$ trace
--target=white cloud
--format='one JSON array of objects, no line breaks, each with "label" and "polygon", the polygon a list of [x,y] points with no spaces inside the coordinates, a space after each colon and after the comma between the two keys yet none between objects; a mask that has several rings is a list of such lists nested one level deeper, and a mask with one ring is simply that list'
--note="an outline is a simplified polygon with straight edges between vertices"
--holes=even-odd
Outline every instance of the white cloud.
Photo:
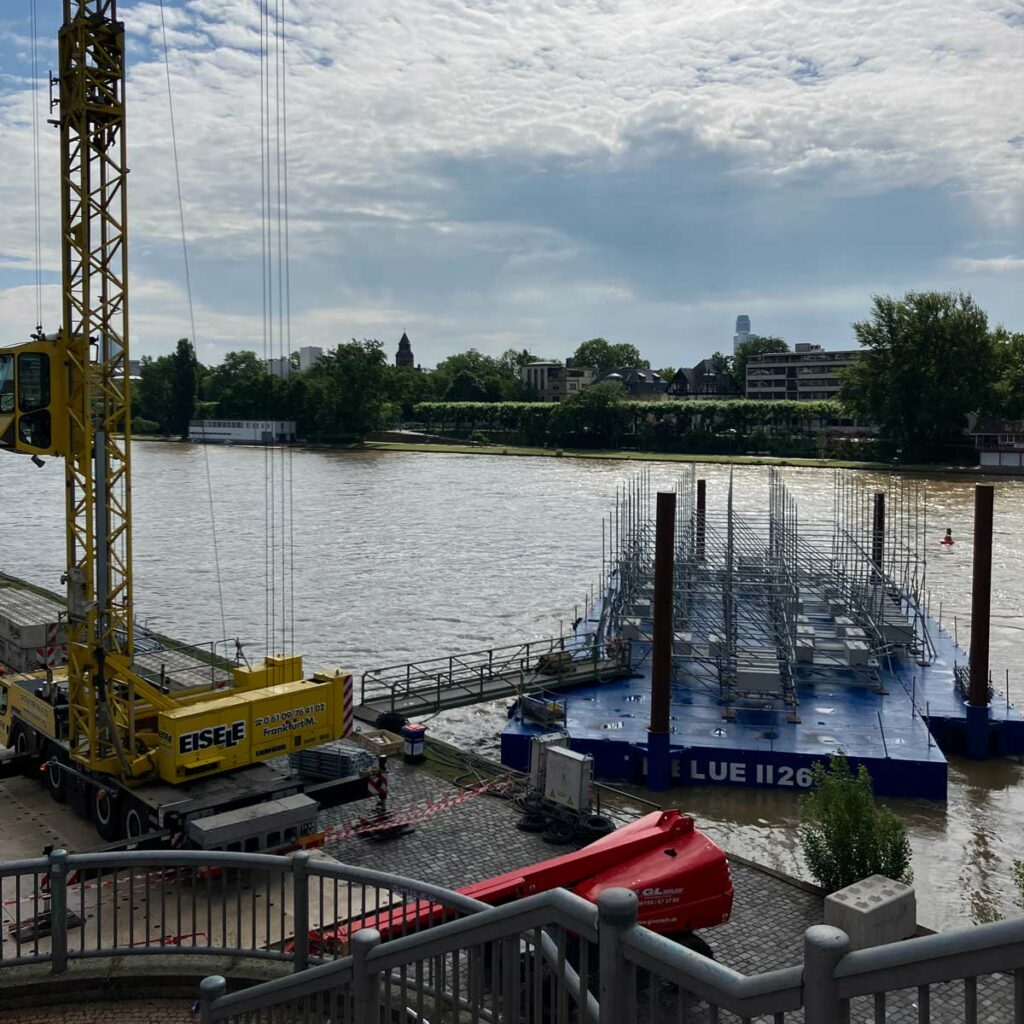
[{"label": "white cloud", "polygon": [[965,258],[953,260],[953,268],[970,274],[981,273],[1019,273],[1024,272],[1024,258],[1009,256],[986,258]]},{"label": "white cloud", "polygon": [[[424,324],[446,319],[466,336],[486,294],[501,305],[532,294],[545,267],[578,263],[592,244],[556,229],[521,223],[496,207],[484,223],[465,223],[458,210],[457,185],[437,170],[445,163],[510,157],[536,166],[553,158],[613,173],[656,168],[672,139],[720,157],[752,189],[802,182],[837,197],[879,194],[894,188],[946,188],[967,198],[981,221],[1013,228],[1024,218],[1024,109],[1019,101],[1024,32],[1013,21],[1012,0],[910,0],[823,6],[815,0],[707,0],[699,5],[652,0],[374,0],[287,0],[290,227],[296,322],[353,333],[400,311]],[[254,0],[191,0],[166,9],[183,191],[191,252],[199,267],[199,333],[221,347],[237,343],[260,319],[261,198],[259,4]],[[133,282],[135,335],[159,348],[183,330],[179,230],[158,5],[150,0],[123,6],[131,57],[128,84],[132,263],[158,290]],[[399,254],[414,236],[423,247],[436,238],[438,254],[461,250],[469,263],[500,255],[508,281],[464,282],[480,301],[463,306],[454,284],[447,314],[412,296],[400,274],[381,257],[371,280],[355,281],[367,238],[386,239]],[[30,96],[15,84],[0,96],[0,143],[6,156],[0,198],[4,216],[0,269],[32,265]],[[577,305],[635,301],[636,284],[603,271],[586,280],[567,266]],[[56,271],[56,135],[44,130],[44,265]],[[337,266],[337,296],[303,292],[304,267]],[[214,289],[217,263],[250,266],[251,286]],[[969,259],[954,266],[963,273],[1015,269]],[[528,330],[539,314],[525,298],[517,312]],[[7,294],[0,309],[20,308],[21,298]],[[658,231],[659,210],[640,210]],[[480,323],[487,336],[515,332]],[[253,312],[235,313],[245,298]]]}]

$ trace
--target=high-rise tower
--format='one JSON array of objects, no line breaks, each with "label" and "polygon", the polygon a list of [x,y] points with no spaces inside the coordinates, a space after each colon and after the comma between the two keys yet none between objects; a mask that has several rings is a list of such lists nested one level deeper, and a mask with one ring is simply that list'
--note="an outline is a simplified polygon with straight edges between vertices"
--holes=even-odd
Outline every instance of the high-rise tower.
[{"label": "high-rise tower", "polygon": [[734,355],[740,345],[750,340],[751,334],[751,326],[749,316],[745,315],[737,315],[734,339]]}]

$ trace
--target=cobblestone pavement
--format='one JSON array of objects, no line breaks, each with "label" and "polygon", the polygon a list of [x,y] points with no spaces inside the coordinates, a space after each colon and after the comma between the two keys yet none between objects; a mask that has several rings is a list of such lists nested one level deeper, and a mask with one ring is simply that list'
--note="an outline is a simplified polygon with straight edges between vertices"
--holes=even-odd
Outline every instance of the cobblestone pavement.
[{"label": "cobblestone pavement", "polygon": [[198,1019],[190,1014],[190,1006],[187,1000],[145,1000],[87,1002],[51,1007],[0,1011],[0,1022],[14,1024],[194,1024]]},{"label": "cobblestone pavement", "polygon": [[[391,872],[453,889],[567,852],[573,847],[556,847],[545,843],[539,835],[520,832],[514,827],[520,813],[509,800],[484,794],[442,811],[417,824],[413,833],[378,843],[357,836],[326,843],[325,850],[341,862]],[[390,795],[387,808],[397,815],[454,793],[450,783],[423,770],[410,767],[397,758],[389,762]],[[321,824],[329,828],[349,824],[362,815],[371,815],[376,805],[375,798],[330,809],[321,816]]]}]

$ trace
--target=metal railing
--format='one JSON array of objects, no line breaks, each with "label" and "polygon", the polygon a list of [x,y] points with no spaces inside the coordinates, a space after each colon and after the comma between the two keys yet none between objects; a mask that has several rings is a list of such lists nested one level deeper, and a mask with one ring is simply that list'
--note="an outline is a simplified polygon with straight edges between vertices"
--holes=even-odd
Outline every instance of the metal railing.
[{"label": "metal railing", "polygon": [[65,971],[69,960],[103,956],[163,953],[226,954],[290,961],[298,971],[315,962],[338,959],[346,952],[349,927],[373,925],[395,938],[483,909],[486,905],[446,889],[390,874],[336,863],[302,851],[287,857],[256,854],[188,851],[69,854],[57,849],[47,857],[0,864],[4,930],[0,938],[0,967],[50,961],[56,974]]},{"label": "metal railing", "polygon": [[804,933],[804,964],[748,977],[637,925],[637,895],[622,889],[605,890],[594,905],[561,889],[542,893],[496,908],[430,884],[327,861],[301,851],[289,857],[203,852],[68,854],[58,850],[43,858],[0,864],[4,927],[0,949],[0,987],[5,966],[48,962],[55,974],[64,973],[72,959],[182,953],[262,958],[290,962],[294,973],[229,995],[223,978],[207,978],[200,989],[203,1024],[288,1020],[324,1024],[515,1022],[519,1024],[668,1024],[727,1021],[822,1024],[854,1021],[976,1024],[991,1021],[1024,1023],[1024,918],[850,952],[846,934],[821,924]]},{"label": "metal railing", "polygon": [[[548,688],[555,689],[568,680],[585,681],[623,672],[617,660],[609,657],[598,634],[588,633],[527,642],[369,670],[361,675],[359,703],[383,711],[396,711],[408,715],[421,714]],[[563,653],[570,653],[572,661],[562,665],[554,659],[551,672],[536,671],[543,657]]]},{"label": "metal railing", "polygon": [[976,1024],[980,1021],[1024,1023],[1024,919],[915,939],[851,953],[847,936],[838,929],[818,925],[806,931],[804,964],[755,976],[743,975],[637,925],[637,897],[629,891],[614,888],[600,895],[597,908],[563,890],[540,894],[420,933],[386,941],[372,928],[356,934],[349,954],[340,961],[228,995],[223,977],[206,978],[201,987],[201,1024],[252,1024],[281,1020],[338,1024],[472,1022],[531,1024],[624,1024],[716,1024],[721,1021],[827,1024],[855,1021]]}]

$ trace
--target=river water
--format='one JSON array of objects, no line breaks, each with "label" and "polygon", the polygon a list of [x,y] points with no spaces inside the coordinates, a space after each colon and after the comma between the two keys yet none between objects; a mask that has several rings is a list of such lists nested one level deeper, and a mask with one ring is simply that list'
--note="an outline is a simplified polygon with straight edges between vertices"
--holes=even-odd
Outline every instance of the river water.
[{"label": "river water", "polygon": [[[133,534],[137,617],[151,627],[191,642],[239,635],[250,657],[263,655],[270,631],[306,656],[306,666],[342,665],[354,671],[558,634],[601,575],[601,521],[621,481],[637,469],[629,462],[441,454],[296,451],[269,463],[264,450],[148,442],[133,445]],[[910,830],[922,922],[937,928],[1015,911],[1008,869],[1013,856],[1024,856],[1024,768],[1007,760],[980,764],[952,760],[947,806],[911,800],[890,803]],[[37,469],[24,459],[0,456],[0,569],[58,591],[64,556],[62,466],[54,460]],[[675,791],[665,803],[680,806],[727,849],[802,875],[797,829],[800,803],[793,794],[708,787]],[[941,604],[944,625],[957,628],[961,645],[969,639],[972,480],[968,477],[927,477],[929,576],[933,615]],[[1019,657],[1024,641],[1024,480],[997,481],[991,666],[998,681],[1008,668],[1012,695],[1024,691]],[[504,713],[500,708],[476,707],[453,712],[433,724],[437,733],[467,748],[493,752]],[[792,468],[784,476],[804,518],[831,515],[833,472]],[[762,512],[767,503],[767,469],[735,467],[737,506]],[[273,511],[273,550],[267,543],[267,477],[291,483],[288,500]],[[711,505],[725,493],[729,467],[703,466]],[[681,470],[676,464],[651,463],[654,486],[670,484]],[[959,542],[950,550],[937,544],[948,526]],[[274,601],[267,601],[268,560],[273,565]]]}]

